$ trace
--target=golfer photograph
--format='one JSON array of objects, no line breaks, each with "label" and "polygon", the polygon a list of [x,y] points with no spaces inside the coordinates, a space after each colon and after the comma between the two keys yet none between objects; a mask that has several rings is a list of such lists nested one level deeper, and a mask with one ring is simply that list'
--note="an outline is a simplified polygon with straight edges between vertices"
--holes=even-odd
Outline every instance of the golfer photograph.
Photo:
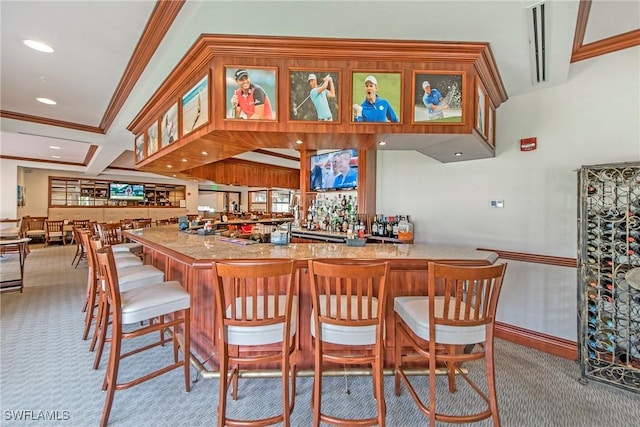
[{"label": "golfer photograph", "polygon": [[239,67],[235,68],[227,67],[226,72],[227,100],[227,118],[247,120],[276,120],[276,71],[267,69],[255,69]]},{"label": "golfer photograph", "polygon": [[339,121],[337,92],[338,84],[338,73],[335,71],[321,70],[298,70],[294,71],[290,71],[290,110],[289,115],[290,120],[301,121],[312,121],[335,122]]},{"label": "golfer photograph", "polygon": [[458,124],[462,123],[462,74],[442,73],[437,74],[431,73],[416,73],[414,76],[414,123],[426,122],[449,123],[454,123]]},{"label": "golfer photograph", "polygon": [[395,123],[400,122],[401,90],[401,73],[392,73],[377,72],[373,73],[353,73],[353,91],[352,122],[368,122]]}]

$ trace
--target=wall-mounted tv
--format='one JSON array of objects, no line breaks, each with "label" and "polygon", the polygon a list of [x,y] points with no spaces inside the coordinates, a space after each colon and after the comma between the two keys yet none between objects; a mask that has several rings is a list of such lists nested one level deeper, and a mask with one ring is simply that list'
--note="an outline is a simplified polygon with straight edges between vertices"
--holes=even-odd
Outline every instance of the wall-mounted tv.
[{"label": "wall-mounted tv", "polygon": [[325,190],[339,190],[356,189],[358,180],[358,150],[350,150],[345,150],[315,155],[310,157],[310,188],[312,191]]},{"label": "wall-mounted tv", "polygon": [[124,200],[139,201],[143,201],[145,197],[144,185],[140,184],[118,183],[109,183],[109,198],[115,200]]}]

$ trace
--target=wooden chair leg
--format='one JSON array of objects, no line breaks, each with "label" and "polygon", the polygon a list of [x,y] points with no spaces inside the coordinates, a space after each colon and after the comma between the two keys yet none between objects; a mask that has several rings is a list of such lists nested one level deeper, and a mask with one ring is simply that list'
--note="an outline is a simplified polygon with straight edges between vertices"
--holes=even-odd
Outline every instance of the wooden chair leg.
[{"label": "wooden chair leg", "polygon": [[103,385],[104,390],[106,385],[106,399],[102,414],[101,427],[106,427],[109,419],[117,384],[118,371],[119,367],[121,346],[121,341],[117,333],[114,333],[115,337],[112,341],[110,352],[109,362]]},{"label": "wooden chair leg", "polygon": [[82,339],[85,340],[88,338],[89,331],[94,318],[95,313],[96,297],[95,282],[90,277],[89,282],[89,287],[93,286],[95,288],[88,291],[85,306],[86,307],[85,314],[85,322]]},{"label": "wooden chair leg", "polygon": [[290,393],[289,384],[289,377],[290,371],[288,350],[284,350],[281,361],[282,383],[282,402],[283,426],[290,426],[290,406],[289,391]]},{"label": "wooden chair leg", "polygon": [[315,346],[316,344],[315,354],[314,373],[312,401],[313,417],[313,427],[320,427],[321,401],[322,379],[322,364],[320,340],[316,339]]},{"label": "wooden chair leg", "polygon": [[[189,393],[191,389],[190,366],[190,347],[190,309],[184,311],[184,316],[185,322],[183,326],[183,354],[185,366],[184,368],[185,382],[185,390]],[[177,335],[175,329],[174,331],[174,335]]]},{"label": "wooden chair leg", "polygon": [[398,325],[399,321],[396,313],[395,328],[395,360],[394,377],[394,381],[395,395],[400,397],[401,385],[401,377],[399,372],[402,368],[402,334]]},{"label": "wooden chair leg", "polygon": [[219,370],[220,374],[219,383],[219,393],[218,416],[218,427],[224,427],[226,419],[225,419],[227,399],[228,377],[229,364],[228,361],[228,350],[227,345],[223,343],[220,347],[220,362]]},{"label": "wooden chair leg", "polygon": [[386,405],[384,397],[383,379],[382,355],[379,355],[378,359],[373,367],[374,384],[376,388],[376,392],[375,394],[377,403],[378,413],[378,427],[385,427],[386,423]]},{"label": "wooden chair leg", "polygon": [[[231,378],[232,384],[232,398],[235,402],[237,400],[238,392],[239,369],[239,367],[237,364],[233,366]],[[230,351],[236,358],[239,354],[239,346],[231,346],[232,348]]]}]

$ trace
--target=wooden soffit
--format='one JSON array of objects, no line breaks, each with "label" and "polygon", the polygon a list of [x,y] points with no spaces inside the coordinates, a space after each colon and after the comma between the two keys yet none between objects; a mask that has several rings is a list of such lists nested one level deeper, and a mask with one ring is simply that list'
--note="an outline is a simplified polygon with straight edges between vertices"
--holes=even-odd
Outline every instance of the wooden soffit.
[{"label": "wooden soffit", "polygon": [[[508,98],[488,43],[477,42],[448,42],[287,37],[211,35],[205,34],[198,39],[127,128],[138,138],[159,121],[171,106],[180,101],[182,96],[205,76],[209,77],[208,121],[205,125],[136,163],[136,169],[163,174],[169,169],[174,172],[191,171],[202,165],[222,160],[238,154],[262,148],[334,149],[339,148],[375,149],[378,136],[386,134],[455,134],[466,135],[470,141],[486,145],[488,154],[493,155],[493,145],[477,137],[474,127],[476,85],[481,84],[487,94],[487,103],[496,109]],[[402,74],[402,110],[405,118],[411,116],[410,82],[413,71],[453,73],[460,73],[464,76],[462,92],[464,97],[463,124],[412,124],[406,119],[401,123],[352,123],[348,117],[349,99],[352,90],[351,73],[364,70],[380,72],[397,72]],[[335,123],[289,121],[289,96],[288,75],[289,69],[335,69],[343,76],[341,89],[344,99],[340,100],[341,118]],[[276,121],[236,120],[226,118],[226,96],[225,71],[225,67],[275,68],[278,77]],[[297,140],[305,141],[303,148],[295,144]]]}]

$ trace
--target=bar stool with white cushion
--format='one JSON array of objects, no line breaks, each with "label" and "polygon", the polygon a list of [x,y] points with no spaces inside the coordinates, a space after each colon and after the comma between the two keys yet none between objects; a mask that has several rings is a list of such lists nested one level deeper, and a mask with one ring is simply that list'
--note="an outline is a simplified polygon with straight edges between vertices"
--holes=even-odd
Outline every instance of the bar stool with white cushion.
[{"label": "bar stool with white cushion", "polygon": [[[266,426],[281,422],[285,426],[290,426],[290,415],[294,405],[296,378],[295,356],[298,309],[298,297],[294,293],[294,264],[292,260],[268,259],[264,260],[225,260],[212,263],[215,280],[216,328],[220,341],[219,348],[220,382],[218,413],[218,426]],[[239,367],[275,363],[280,365],[282,377],[281,413],[261,419],[240,420],[228,418],[226,412],[229,381],[229,371],[231,367],[232,399],[237,400]],[[240,349],[250,349],[252,347],[261,353],[243,355]],[[289,376],[291,376],[291,389],[289,383]]]},{"label": "bar stool with white cushion", "polygon": [[[347,260],[312,260],[308,261],[312,300],[311,334],[314,339],[314,377],[312,397],[313,426],[319,426],[320,422],[343,426],[363,426],[374,425],[385,426],[386,410],[383,382],[384,317],[386,301],[386,284],[389,271],[389,263],[369,260],[345,259]],[[343,365],[371,365],[372,372],[373,396],[376,401],[376,413],[374,417],[357,419],[350,419],[327,414],[321,411],[322,375],[324,363]]]},{"label": "bar stool with white cushion", "polygon": [[[113,254],[114,261],[118,274],[120,290],[124,292],[133,289],[149,286],[154,286],[164,281],[164,273],[160,270],[150,265],[143,265],[143,264],[120,267],[116,258],[117,254]],[[90,351],[97,349],[94,360],[93,369],[98,369],[100,362],[105,342],[109,341],[106,334],[108,327],[111,314],[108,306],[106,291],[102,285],[98,277],[96,277],[96,285],[94,289],[97,294],[97,299],[96,304],[97,308],[96,323],[90,346]],[[103,247],[102,242],[99,238],[94,237],[89,240],[90,252],[96,266],[95,270],[98,274],[97,263],[97,251]],[[135,258],[140,261],[138,257],[130,254],[129,256]]]},{"label": "bar stool with white cushion", "polygon": [[[456,423],[471,423],[492,417],[494,426],[500,425],[495,385],[493,346],[495,314],[502,285],[506,264],[486,266],[457,266],[429,262],[427,267],[428,281],[428,296],[401,296],[394,298],[395,322],[395,393],[399,396],[402,379],[419,409],[428,416],[430,426],[435,426],[437,421]],[[436,411],[436,368],[438,364],[446,366],[448,376],[449,390],[452,394],[456,390],[455,377],[457,372],[478,395],[478,402],[468,398],[457,405],[455,411],[445,413]],[[424,403],[405,372],[405,363],[427,363],[429,370],[429,389],[428,404]],[[485,359],[485,384],[481,387],[473,381],[461,367],[462,362]],[[479,413],[473,410],[478,404],[483,408]],[[405,350],[408,343],[410,351]]]},{"label": "bar stool with white cushion", "polygon": [[[105,427],[109,421],[115,391],[129,388],[177,368],[183,368],[184,374],[185,391],[190,392],[190,318],[191,296],[178,281],[161,282],[153,286],[140,287],[122,292],[119,285],[119,278],[112,251],[109,246],[97,250],[97,257],[100,281],[104,284],[107,303],[113,312],[112,319],[112,335],[109,361],[102,389],[107,391],[100,426]],[[119,367],[122,359],[158,346],[163,346],[169,342],[173,342],[173,362],[137,378],[122,383],[118,382]],[[124,353],[122,351],[122,340],[160,332],[160,339],[150,344],[145,342],[144,346]],[[172,329],[171,338],[165,338],[163,333],[164,329]],[[142,325],[134,329],[123,330],[123,325]],[[166,315],[171,317],[159,322],[153,319],[164,319]],[[182,359],[179,358],[179,349],[182,349]]]}]

